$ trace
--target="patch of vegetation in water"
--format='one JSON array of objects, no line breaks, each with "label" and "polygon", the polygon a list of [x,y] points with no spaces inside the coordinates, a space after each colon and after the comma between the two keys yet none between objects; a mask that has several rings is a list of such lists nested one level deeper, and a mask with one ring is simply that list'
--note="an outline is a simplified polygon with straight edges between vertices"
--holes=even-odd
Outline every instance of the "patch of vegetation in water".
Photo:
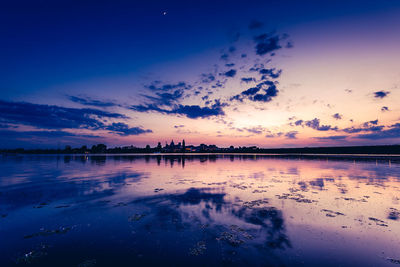
[{"label": "patch of vegetation in water", "polygon": [[43,229],[36,233],[30,234],[31,235],[26,235],[25,234],[24,239],[27,239],[39,236],[49,236],[57,234],[64,234],[68,232],[73,228],[71,227],[59,227],[61,228],[51,230],[47,229]]},{"label": "patch of vegetation in water", "polygon": [[137,213],[133,215],[128,218],[129,221],[132,222],[138,221],[142,219],[147,215],[145,214],[139,214]]},{"label": "patch of vegetation in water", "polygon": [[90,267],[95,266],[97,262],[96,259],[89,259],[91,260],[86,260],[78,265],[78,267]]},{"label": "patch of vegetation in water", "polygon": [[16,264],[30,264],[32,263],[39,258],[43,257],[47,255],[47,252],[48,246],[43,244],[37,248],[26,253],[18,257],[15,261]]},{"label": "patch of vegetation in water", "polygon": [[206,249],[206,243],[203,241],[199,241],[194,247],[189,250],[189,254],[195,256],[202,255]]}]

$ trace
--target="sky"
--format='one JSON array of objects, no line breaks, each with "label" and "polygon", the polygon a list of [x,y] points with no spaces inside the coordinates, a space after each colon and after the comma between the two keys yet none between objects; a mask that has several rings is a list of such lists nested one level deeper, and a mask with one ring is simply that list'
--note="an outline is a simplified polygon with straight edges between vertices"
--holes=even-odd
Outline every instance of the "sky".
[{"label": "sky", "polygon": [[389,0],[377,1],[310,1],[269,0],[223,1],[17,1],[2,2],[0,12],[0,148],[53,148],[71,145],[76,147],[104,143],[110,146],[143,146],[185,139],[186,144],[215,144],[219,146],[256,146],[265,148],[290,147],[400,144],[400,52],[400,1]]}]

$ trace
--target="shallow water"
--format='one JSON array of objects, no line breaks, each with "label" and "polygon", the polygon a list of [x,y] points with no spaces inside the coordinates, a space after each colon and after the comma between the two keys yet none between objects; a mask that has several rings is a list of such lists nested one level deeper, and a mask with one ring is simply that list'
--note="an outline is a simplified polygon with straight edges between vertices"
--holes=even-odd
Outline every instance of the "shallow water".
[{"label": "shallow water", "polygon": [[400,263],[400,164],[384,159],[364,161],[356,160],[347,161],[322,158],[310,159],[265,157],[252,155],[152,156],[10,156],[2,155],[0,161],[0,266],[69,266],[208,265],[311,266],[395,266]]}]

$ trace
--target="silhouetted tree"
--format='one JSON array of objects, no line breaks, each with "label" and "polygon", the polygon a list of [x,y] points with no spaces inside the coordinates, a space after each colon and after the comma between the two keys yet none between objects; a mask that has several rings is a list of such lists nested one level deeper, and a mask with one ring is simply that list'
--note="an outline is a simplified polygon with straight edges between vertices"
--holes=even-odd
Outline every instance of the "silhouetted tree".
[{"label": "silhouetted tree", "polygon": [[160,152],[162,150],[162,146],[160,142],[158,142],[158,144],[156,148],[157,152]]},{"label": "silhouetted tree", "polygon": [[99,144],[97,145],[93,145],[91,149],[91,152],[94,153],[105,153],[107,149],[107,146],[104,144]]}]

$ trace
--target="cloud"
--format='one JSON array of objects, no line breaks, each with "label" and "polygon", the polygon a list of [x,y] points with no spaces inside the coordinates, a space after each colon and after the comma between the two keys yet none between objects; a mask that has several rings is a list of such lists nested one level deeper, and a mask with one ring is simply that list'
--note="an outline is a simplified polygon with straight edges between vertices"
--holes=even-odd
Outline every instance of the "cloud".
[{"label": "cloud", "polygon": [[26,148],[29,147],[34,148],[45,145],[47,147],[57,144],[74,144],[79,146],[86,142],[99,142],[100,136],[94,135],[82,134],[78,134],[59,130],[55,130],[47,131],[49,130],[29,131],[2,130],[0,132],[0,140],[1,148],[11,148],[22,147]]},{"label": "cloud", "polygon": [[249,96],[254,95],[260,91],[260,88],[258,87],[254,87],[250,88],[242,92],[241,94],[245,96]]},{"label": "cloud", "polygon": [[253,134],[262,134],[265,130],[265,128],[261,126],[253,126],[255,127],[247,128],[248,127],[240,128],[236,129],[241,132],[244,131],[246,131]]},{"label": "cloud", "polygon": [[289,49],[294,47],[294,45],[292,41],[288,41],[285,47]]},{"label": "cloud", "polygon": [[185,127],[185,125],[174,125],[174,128],[181,128]]},{"label": "cloud", "polygon": [[168,114],[181,115],[194,119],[201,118],[205,118],[215,116],[225,115],[224,110],[223,112],[223,107],[227,105],[227,104],[222,103],[221,104],[219,100],[215,100],[214,99],[215,103],[209,107],[201,107],[198,105],[175,105],[170,109],[166,109],[158,107],[160,106],[149,104],[151,105],[137,105],[131,106],[132,110],[140,112],[156,112],[164,114]]},{"label": "cloud", "polygon": [[371,125],[377,125],[378,123],[378,119],[370,121],[364,123],[363,126],[366,127],[370,126]]},{"label": "cloud", "polygon": [[269,130],[268,133],[264,136],[267,138],[273,138],[282,136],[284,133],[282,132],[275,133],[271,133]]},{"label": "cloud", "polygon": [[230,70],[224,73],[225,76],[228,77],[234,77],[235,76],[237,71],[233,69]]},{"label": "cloud", "polygon": [[[166,106],[170,107],[174,105],[179,104],[188,94],[184,94],[194,88],[191,85],[183,81],[175,83],[164,83],[160,81],[154,81],[149,85],[144,86],[151,93],[140,95],[146,99],[147,105],[152,106]],[[209,83],[215,80],[215,77],[211,74],[201,74],[200,77],[202,82]],[[200,94],[200,91],[195,91],[194,95]],[[204,88],[198,87],[199,90]]]},{"label": "cloud", "polygon": [[95,130],[105,128],[104,120],[112,118],[113,119],[124,119],[129,118],[124,115],[117,113],[112,113],[96,109],[86,108],[81,109],[73,108],[69,108],[52,105],[35,104],[26,102],[9,102],[0,100],[0,118],[3,122],[19,124],[31,126],[38,128],[53,129],[76,129],[81,128]]},{"label": "cloud", "polygon": [[302,123],[305,121],[301,120],[297,120],[295,123],[296,126],[300,126],[304,124]]},{"label": "cloud", "polygon": [[179,102],[179,100],[183,98],[184,93],[183,90],[176,90],[171,93],[165,92],[156,92],[155,95],[157,96],[143,95],[143,96],[154,103],[161,105],[169,106],[173,104],[174,103]]},{"label": "cloud", "polygon": [[200,75],[201,79],[201,82],[204,83],[210,83],[214,81],[215,81],[215,76],[211,73],[204,73]]},{"label": "cloud", "polygon": [[6,124],[4,124],[0,123],[0,128],[4,128],[2,129],[6,128],[10,128],[10,125]]},{"label": "cloud", "polygon": [[374,97],[377,98],[381,98],[381,99],[385,97],[389,94],[391,93],[388,91],[377,91],[375,92],[374,93]]},{"label": "cloud", "polygon": [[138,135],[148,133],[152,133],[153,131],[149,129],[143,129],[140,127],[132,127],[130,128],[127,124],[119,122],[120,123],[113,123],[110,125],[108,125],[105,129],[122,136]]},{"label": "cloud", "polygon": [[186,84],[188,83],[182,81],[174,84],[166,83],[163,84],[161,81],[155,81],[151,84],[146,86],[145,87],[152,91],[172,91],[176,89],[185,90],[191,89],[193,87],[189,84]]},{"label": "cloud", "polygon": [[257,20],[252,20],[254,21],[251,21],[248,27],[251,30],[258,29],[262,27],[263,25],[263,23]]},{"label": "cloud", "polygon": [[332,115],[333,118],[337,120],[341,120],[343,116],[341,114],[337,113],[336,113]]},{"label": "cloud", "polygon": [[391,125],[389,129],[385,130],[380,129],[382,130],[376,132],[365,134],[360,134],[356,136],[357,138],[364,139],[374,140],[387,139],[395,138],[399,139],[400,137],[400,123],[396,123],[398,124]]},{"label": "cloud", "polygon": [[383,112],[389,111],[389,108],[387,106],[383,106],[381,109],[382,113]]},{"label": "cloud", "polygon": [[77,134],[65,131],[56,130],[52,131],[45,130],[43,131],[23,131],[7,130],[3,130],[1,131],[0,132],[0,138],[2,138],[9,137],[14,139],[18,139],[22,138],[27,140],[35,138],[43,138],[41,137],[50,138],[72,137],[98,138],[101,136],[93,135],[81,134]]},{"label": "cloud", "polygon": [[254,40],[256,43],[256,54],[261,56],[274,51],[283,48],[280,44],[280,38],[278,35],[274,35],[262,34],[255,37],[254,36]]},{"label": "cloud", "polygon": [[369,132],[378,132],[383,130],[384,126],[377,126],[378,122],[378,120],[372,120],[374,121],[369,121],[364,123],[359,127],[350,127],[342,129],[343,132],[350,133]]},{"label": "cloud", "polygon": [[222,105],[218,104],[215,104],[210,107],[201,107],[197,105],[180,105],[171,112],[173,113],[183,115],[189,118],[195,119],[198,118],[204,118],[214,116],[224,115],[225,114],[223,110],[222,109]]},{"label": "cloud", "polygon": [[314,137],[312,138],[317,139],[323,141],[328,141],[339,140],[343,140],[347,138],[349,136],[340,135],[336,135],[338,136],[332,136],[318,137]]},{"label": "cloud", "polygon": [[330,125],[320,125],[320,119],[316,118],[312,119],[314,120],[305,121],[304,124],[306,126],[313,129],[318,131],[322,131],[337,130],[337,127],[333,127]]},{"label": "cloud", "polygon": [[298,131],[291,131],[286,133],[285,132],[285,137],[288,139],[297,139],[297,137]]},{"label": "cloud", "polygon": [[82,105],[90,106],[103,107],[108,107],[117,106],[117,104],[112,102],[106,101],[96,100],[89,97],[83,96],[85,97],[72,96],[68,96],[69,100],[73,102],[78,103]]},{"label": "cloud", "polygon": [[262,78],[262,80],[267,79],[269,77],[274,79],[279,78],[282,72],[282,70],[276,70],[275,68],[267,69],[264,68],[259,70],[259,73],[263,75]]},{"label": "cloud", "polygon": [[242,80],[240,81],[247,83],[254,81],[256,79],[249,77],[244,77],[240,79]]},{"label": "cloud", "polygon": [[274,82],[270,81],[265,81],[256,85],[256,87],[253,87],[241,92],[241,93],[232,97],[231,96],[231,100],[235,100],[242,101],[245,99],[248,99],[255,102],[259,101],[260,102],[267,102],[271,101],[274,97],[276,97],[279,91],[278,91]]}]

